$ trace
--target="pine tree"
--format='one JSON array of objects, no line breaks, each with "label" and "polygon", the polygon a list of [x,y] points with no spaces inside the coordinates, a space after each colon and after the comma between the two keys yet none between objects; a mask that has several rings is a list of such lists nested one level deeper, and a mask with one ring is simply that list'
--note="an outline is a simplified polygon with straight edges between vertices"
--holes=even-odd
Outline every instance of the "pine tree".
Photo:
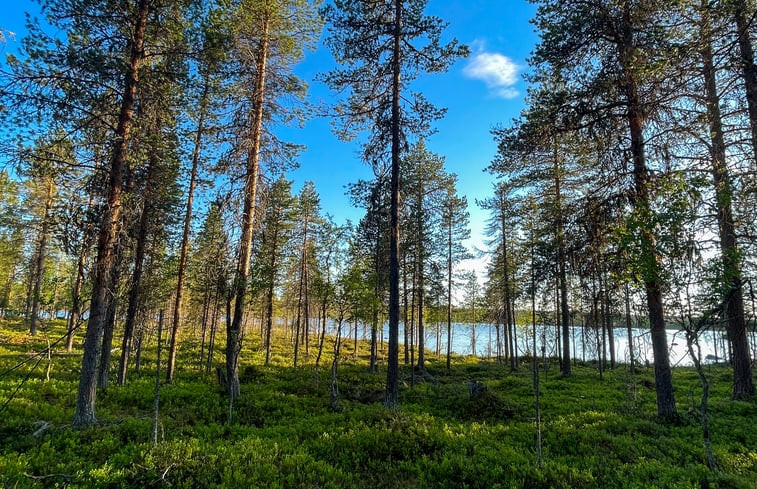
[{"label": "pine tree", "polygon": [[[555,119],[573,127],[599,126],[607,120],[606,109],[617,124],[624,124],[629,140],[633,179],[632,194],[633,214],[632,223],[640,251],[636,265],[645,287],[654,355],[658,414],[661,418],[672,419],[677,415],[669,361],[663,300],[664,276],[655,233],[655,211],[652,205],[654,190],[647,156],[645,129],[659,104],[655,105],[666,88],[666,68],[673,60],[677,50],[668,43],[665,21],[673,14],[661,8],[660,3],[644,0],[625,0],[619,3],[601,0],[557,2],[546,0],[540,3],[535,23],[542,34],[542,40],[536,48],[534,60],[538,68],[536,73],[541,75],[558,71],[565,82],[564,101],[554,115]],[[614,109],[605,106],[609,98]]]},{"label": "pine tree", "polygon": [[397,407],[399,390],[399,348],[398,341],[400,305],[399,296],[399,249],[400,235],[399,212],[400,166],[402,148],[410,134],[423,135],[429,131],[431,122],[443,115],[420,94],[414,93],[408,97],[409,83],[422,72],[442,72],[457,58],[467,54],[467,49],[453,41],[445,45],[440,44],[441,33],[445,26],[441,19],[423,15],[428,0],[394,0],[390,2],[377,2],[336,0],[323,9],[323,16],[330,25],[326,43],[341,66],[322,77],[330,87],[339,92],[347,90],[352,92],[337,111],[343,123],[343,134],[348,135],[355,130],[371,128],[371,133],[364,147],[363,160],[375,166],[385,164],[389,156],[391,205],[390,210],[389,321],[389,343],[385,405],[392,410]]},{"label": "pine tree", "polygon": [[316,13],[317,3],[306,0],[241,0],[230,14],[228,20],[234,27],[234,49],[230,57],[238,66],[236,77],[239,81],[236,85],[238,119],[245,122],[241,137],[243,145],[238,149],[244,161],[244,199],[238,257],[234,282],[234,308],[231,323],[227,326],[226,367],[229,395],[233,398],[239,396],[238,360],[241,349],[243,315],[245,311],[247,286],[252,258],[252,245],[261,157],[265,143],[273,146],[265,148],[271,159],[291,160],[292,147],[277,145],[267,126],[277,121],[286,121],[297,115],[297,111],[282,105],[282,99],[303,97],[305,85],[292,73],[293,66],[302,58],[304,51],[313,45],[320,32],[321,25]]},{"label": "pine tree", "polygon": [[256,278],[265,295],[264,301],[265,311],[265,328],[264,333],[265,365],[270,364],[273,334],[275,295],[276,290],[280,283],[288,246],[291,242],[297,216],[296,199],[291,192],[292,183],[282,175],[270,186],[265,197],[265,213],[262,221],[261,238]]},{"label": "pine tree", "polygon": [[[452,302],[454,279],[453,269],[457,262],[472,257],[462,242],[470,237],[469,219],[470,215],[467,209],[467,197],[458,197],[455,186],[457,175],[451,174],[442,203],[441,214],[441,224],[446,236],[446,252],[447,312],[446,316],[447,324],[447,346],[446,365],[449,372],[450,364],[452,325]],[[472,350],[475,356],[475,311],[476,291],[473,285],[477,283],[474,273],[468,283],[473,309]]]}]

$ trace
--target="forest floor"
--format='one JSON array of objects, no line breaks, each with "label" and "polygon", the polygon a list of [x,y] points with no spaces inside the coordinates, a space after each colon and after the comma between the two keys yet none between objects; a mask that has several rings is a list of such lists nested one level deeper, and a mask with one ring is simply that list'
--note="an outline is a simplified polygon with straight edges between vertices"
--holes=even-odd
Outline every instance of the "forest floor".
[{"label": "forest floor", "polygon": [[[468,357],[453,357],[451,372],[445,371],[444,360],[429,352],[427,370],[411,388],[410,368],[404,367],[399,410],[392,412],[382,407],[385,367],[381,362],[379,374],[368,373],[367,345],[360,343],[357,357],[352,357],[353,342],[345,341],[338,376],[343,412],[331,411],[329,397],[332,340],[327,339],[320,369],[315,370],[315,347],[302,366],[292,368],[290,343],[276,342],[272,363],[264,367],[258,339],[250,333],[241,356],[242,395],[235,403],[230,424],[228,399],[214,377],[199,372],[199,346],[189,337],[180,347],[176,381],[161,388],[158,444],[151,444],[155,359],[154,345],[145,352],[140,373],[131,372],[126,387],[113,385],[97,396],[98,425],[87,429],[71,429],[81,350],[67,354],[59,343],[50,357],[31,358],[64,333],[63,322],[47,323],[37,337],[29,337],[20,322],[0,321],[0,486],[7,488],[44,487],[309,488],[757,488],[757,401],[730,401],[731,373],[726,367],[707,367],[710,384],[710,430],[718,472],[707,469],[698,412],[701,390],[695,371],[676,367],[673,376],[680,420],[672,425],[657,421],[652,369],[643,368],[633,376],[626,365],[607,371],[600,381],[595,364],[575,365],[573,377],[562,379],[556,360],[548,361],[540,372],[543,465],[538,467],[535,446],[535,410],[532,369],[526,361],[514,372],[505,364]],[[467,386],[472,380],[487,385],[482,395],[472,400]],[[216,365],[224,361],[219,348]]]}]

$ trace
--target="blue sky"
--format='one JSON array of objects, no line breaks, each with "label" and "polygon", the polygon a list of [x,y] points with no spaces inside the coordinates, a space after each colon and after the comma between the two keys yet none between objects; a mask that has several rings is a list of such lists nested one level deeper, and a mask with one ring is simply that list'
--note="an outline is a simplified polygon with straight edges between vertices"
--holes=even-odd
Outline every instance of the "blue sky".
[{"label": "blue sky", "polygon": [[[483,171],[494,155],[496,148],[489,130],[496,125],[509,123],[523,109],[526,86],[521,76],[526,67],[526,61],[537,39],[530,21],[535,11],[534,6],[523,0],[429,0],[427,13],[438,16],[449,22],[444,38],[454,37],[471,48],[471,56],[456,63],[447,73],[425,76],[417,80],[411,89],[423,92],[434,105],[448,108],[446,118],[436,124],[438,132],[426,142],[430,150],[445,157],[447,170],[459,175],[458,191],[469,198],[473,237],[470,243],[480,247],[486,214],[475,206],[475,200],[491,195],[493,177]],[[294,180],[297,191],[305,180],[313,180],[321,197],[322,210],[333,215],[339,223],[346,219],[359,220],[363,210],[352,208],[345,194],[345,184],[373,176],[370,169],[358,159],[359,141],[343,143],[333,135],[327,118],[309,120],[303,129],[281,130],[282,137],[308,147],[299,159],[301,168],[288,174]],[[319,45],[318,51],[307,53],[305,60],[297,67],[297,73],[310,84],[310,95],[314,101],[332,102],[334,97],[323,84],[313,81],[316,74],[333,67],[333,61],[327,49]],[[37,3],[29,1],[15,0],[4,4],[0,28],[16,33],[15,40],[6,35],[7,45],[0,50],[13,52],[24,32],[24,11],[39,12]]]},{"label": "blue sky", "polygon": [[[492,192],[492,176],[483,171],[497,151],[489,130],[496,125],[509,123],[523,109],[526,85],[521,76],[537,39],[530,21],[535,11],[534,6],[521,0],[429,0],[427,13],[439,16],[450,23],[444,34],[447,39],[454,37],[470,47],[471,55],[466,59],[460,60],[446,73],[423,76],[412,86],[413,90],[422,91],[431,102],[447,109],[446,117],[436,124],[437,133],[426,142],[430,150],[445,157],[447,170],[458,174],[458,192],[468,197],[472,231],[472,243],[480,248],[487,215],[475,205],[475,200],[488,197]],[[298,186],[306,179],[313,180],[321,196],[323,209],[339,219],[347,218],[358,220],[363,210],[352,209],[344,191],[345,184],[372,176],[371,169],[358,159],[359,141],[344,143],[331,134],[328,119],[310,120],[304,130],[287,132],[309,148],[300,158],[301,168],[291,174]],[[320,47],[316,52],[307,54],[305,61],[298,68],[298,73],[310,83],[310,92],[314,99],[328,102],[334,98],[323,84],[312,81],[316,73],[326,70],[334,64],[327,49]]]}]

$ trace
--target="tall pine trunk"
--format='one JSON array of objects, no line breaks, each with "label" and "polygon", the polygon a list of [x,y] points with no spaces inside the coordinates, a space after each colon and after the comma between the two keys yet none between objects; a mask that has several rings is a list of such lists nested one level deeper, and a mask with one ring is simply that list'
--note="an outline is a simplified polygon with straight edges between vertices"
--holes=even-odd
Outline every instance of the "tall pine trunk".
[{"label": "tall pine trunk", "polygon": [[178,269],[178,273],[173,315],[171,325],[170,343],[166,373],[167,382],[172,382],[174,375],[177,337],[180,324],[184,285],[189,245],[189,239],[192,216],[192,208],[198,170],[204,130],[204,121],[207,109],[210,86],[209,75],[205,74],[203,89],[200,101],[200,109],[195,136],[189,184],[184,219]]},{"label": "tall pine trunk", "polygon": [[567,260],[564,240],[562,198],[562,170],[557,152],[557,145],[555,142],[554,153],[554,172],[556,216],[556,229],[559,289],[560,321],[562,336],[562,356],[561,367],[562,375],[567,377],[571,375],[570,349],[570,316],[568,298],[568,291],[566,265]]},{"label": "tall pine trunk", "polygon": [[401,124],[400,103],[402,23],[402,0],[394,0],[395,17],[394,22],[392,64],[392,98],[391,123],[392,141],[391,145],[390,224],[389,302],[389,336],[386,391],[385,406],[390,409],[396,409],[398,404],[399,390],[399,353],[398,336],[399,314],[399,240],[400,236],[399,215],[399,176],[400,172]]},{"label": "tall pine trunk", "polygon": [[[261,27],[261,39],[256,58],[256,66],[252,122],[252,131],[249,151],[247,157],[247,163],[244,192],[245,196],[240,244],[234,287],[234,306],[233,319],[227,326],[226,352],[226,369],[228,384],[228,392],[231,398],[237,398],[240,394],[238,371],[238,363],[242,339],[242,318],[244,313],[247,283],[251,258],[251,251],[259,170],[259,161],[264,113],[266,72],[269,50],[269,20],[266,16]],[[270,356],[270,344],[267,344],[266,364]],[[269,335],[271,317],[269,317]]]},{"label": "tall pine trunk", "polygon": [[733,0],[732,5],[733,13],[737,29],[737,35],[739,48],[740,60],[746,95],[747,106],[750,122],[754,164],[757,169],[757,65],[755,65],[755,60],[754,51],[751,39],[751,33],[753,29],[753,16],[747,12],[747,5],[745,0]]},{"label": "tall pine trunk", "polygon": [[139,69],[144,57],[144,39],[150,2],[146,0],[139,0],[133,38],[130,43],[130,54],[126,66],[126,71],[113,152],[109,175],[104,213],[98,236],[97,253],[88,327],[85,337],[83,358],[75,412],[73,422],[74,426],[86,426],[96,423],[95,409],[97,368],[100,355],[100,343],[103,331],[106,309],[106,296],[115,261],[114,250],[118,227],[123,187],[123,174],[126,162],[126,155],[130,134],[136,93],[139,77]]},{"label": "tall pine trunk", "polygon": [[[711,142],[711,161],[723,272],[724,283],[727,288],[724,297],[726,324],[733,354],[734,382],[733,380],[733,399],[745,400],[754,395],[755,391],[752,375],[743,297],[741,262],[731,204],[733,190],[729,173],[726,163],[726,148],[719,105],[720,101],[717,88],[711,41],[712,35],[708,12],[708,5],[703,5],[703,16],[700,31],[703,42],[700,51],[705,88],[705,95]],[[752,118],[753,130],[757,131],[756,120]],[[757,144],[757,132],[753,134]]]},{"label": "tall pine trunk", "polygon": [[635,55],[630,6],[626,2],[624,13],[621,44],[619,46],[619,59],[623,75],[623,89],[627,106],[627,116],[631,141],[631,152],[633,163],[634,193],[633,202],[637,216],[642,222],[640,240],[641,254],[647,262],[642,265],[646,272],[643,278],[646,294],[654,360],[655,381],[658,416],[669,421],[677,416],[677,412],[672,382],[672,373],[669,360],[662,294],[662,269],[650,220],[653,214],[651,207],[649,193],[650,179],[645,157],[645,142],[643,133],[644,121],[644,112],[640,98],[636,76],[633,72]]}]

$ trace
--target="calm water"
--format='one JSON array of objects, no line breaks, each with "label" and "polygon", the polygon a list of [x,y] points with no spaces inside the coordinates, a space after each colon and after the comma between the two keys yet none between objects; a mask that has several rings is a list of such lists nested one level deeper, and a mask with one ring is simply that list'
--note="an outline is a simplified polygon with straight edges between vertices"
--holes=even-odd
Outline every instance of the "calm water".
[{"label": "calm water", "polygon": [[[597,348],[598,340],[601,348],[602,334],[587,327],[584,331],[580,326],[571,327],[571,356],[589,361],[597,359]],[[704,362],[722,361],[727,343],[723,332],[704,332],[700,337],[701,354]],[[683,331],[667,330],[671,366],[693,364],[688,352]],[[480,357],[488,357],[496,354],[496,329],[494,325],[480,324],[475,327],[476,345],[476,355]],[[473,353],[472,343],[473,331],[472,325],[464,323],[453,323],[451,350],[457,354],[468,355]],[[636,361],[643,363],[653,363],[653,357],[650,333],[647,329],[632,328],[632,339]],[[442,355],[446,352],[446,324],[438,328],[435,324],[426,325],[426,350],[437,351],[437,344]],[[557,355],[555,326],[537,326],[537,351],[541,353],[542,344],[546,343],[546,355]],[[629,363],[629,340],[626,328],[615,328],[614,333],[614,340],[617,362]],[[522,354],[532,351],[532,328],[519,326],[517,332],[518,351]],[[757,356],[755,349],[754,333],[750,333],[749,339],[753,358]],[[361,327],[358,334],[362,338],[368,338],[368,330]],[[383,333],[384,341],[388,341],[388,327],[385,323]],[[400,324],[400,344],[404,341],[403,325]],[[348,326],[344,324],[342,334],[347,336]],[[607,357],[609,361],[609,337]]]}]

